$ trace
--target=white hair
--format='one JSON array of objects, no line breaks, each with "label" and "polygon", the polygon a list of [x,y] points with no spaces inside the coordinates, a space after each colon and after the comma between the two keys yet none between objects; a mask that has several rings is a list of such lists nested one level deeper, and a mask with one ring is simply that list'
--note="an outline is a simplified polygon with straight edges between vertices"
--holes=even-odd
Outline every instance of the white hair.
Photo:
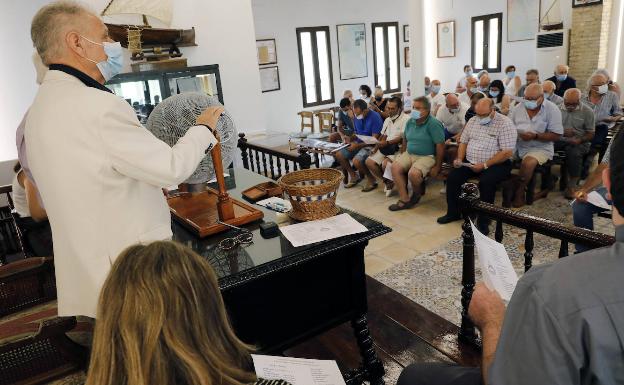
[{"label": "white hair", "polygon": [[595,75],[602,75],[606,77],[606,78],[608,82],[611,78],[609,73],[607,69],[603,68],[598,68],[593,72],[592,77]]},{"label": "white hair", "polygon": [[580,89],[576,88],[569,88],[571,89],[567,89],[564,93],[564,98],[566,98],[570,95],[574,93],[575,95],[576,93],[579,99],[582,97],[582,93]]},{"label": "white hair", "polygon": [[41,8],[33,18],[31,26],[31,38],[36,49],[44,64],[49,65],[55,59],[62,54],[62,45],[64,34],[69,30],[74,29],[81,30],[84,22],[84,15],[94,15],[88,8],[81,4],[73,1],[64,0],[51,3]]}]

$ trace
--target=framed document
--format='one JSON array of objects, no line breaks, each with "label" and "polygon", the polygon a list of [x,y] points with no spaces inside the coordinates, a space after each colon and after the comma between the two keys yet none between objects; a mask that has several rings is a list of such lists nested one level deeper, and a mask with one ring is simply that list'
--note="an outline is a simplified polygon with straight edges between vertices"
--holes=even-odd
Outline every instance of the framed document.
[{"label": "framed document", "polygon": [[277,64],[277,59],[276,46],[275,39],[264,39],[262,40],[256,40],[258,63],[260,65]]},{"label": "framed document", "polygon": [[507,41],[509,42],[535,39],[537,33],[539,29],[540,0],[507,0]]},{"label": "framed document", "polygon": [[446,21],[437,23],[437,58],[456,57],[455,50],[455,21]]},{"label": "framed document", "polygon": [[409,25],[403,25],[403,38],[404,42],[409,42],[410,40],[410,36]]},{"label": "framed document", "polygon": [[410,68],[410,51],[409,47],[404,47],[404,64],[405,68]]},{"label": "framed document", "polygon": [[260,68],[261,87],[262,93],[280,90],[280,83],[278,66],[272,66]]},{"label": "framed document", "polygon": [[366,32],[364,23],[360,24],[347,24],[337,25],[337,34],[339,61],[340,76],[341,80],[361,78],[368,76],[367,61]]},{"label": "framed document", "polygon": [[573,0],[572,8],[573,7],[579,7],[595,5],[602,4],[603,2],[603,0]]}]

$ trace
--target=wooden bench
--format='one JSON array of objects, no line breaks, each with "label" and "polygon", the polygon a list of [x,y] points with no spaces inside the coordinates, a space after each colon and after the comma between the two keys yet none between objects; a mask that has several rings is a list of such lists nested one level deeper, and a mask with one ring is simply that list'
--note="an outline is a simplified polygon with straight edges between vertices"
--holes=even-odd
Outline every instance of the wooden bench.
[{"label": "wooden bench", "polygon": [[579,243],[594,248],[608,246],[615,242],[615,237],[541,218],[499,207],[480,201],[477,185],[470,183],[462,185],[462,192],[460,196],[460,205],[464,222],[462,226],[463,252],[462,284],[461,301],[462,305],[461,324],[459,336],[462,340],[478,343],[474,326],[468,315],[468,308],[475,285],[475,270],[474,237],[471,226],[470,219],[479,214],[484,215],[496,221],[495,239],[498,243],[503,243],[503,223],[526,230],[524,245],[524,265],[525,271],[529,270],[532,266],[534,242],[534,234],[536,233],[560,240],[559,259],[568,256],[568,247],[570,243]]}]

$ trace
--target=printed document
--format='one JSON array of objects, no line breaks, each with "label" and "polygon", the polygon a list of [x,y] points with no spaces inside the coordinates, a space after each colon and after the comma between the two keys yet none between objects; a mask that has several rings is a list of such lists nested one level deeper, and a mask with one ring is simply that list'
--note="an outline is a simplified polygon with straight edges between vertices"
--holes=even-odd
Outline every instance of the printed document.
[{"label": "printed document", "polygon": [[612,207],[608,203],[598,192],[594,191],[593,191],[588,194],[587,195],[587,201],[591,204],[598,207],[608,210],[611,210]]},{"label": "printed document", "polygon": [[350,216],[349,214],[345,213],[336,216],[321,220],[316,220],[280,227],[282,234],[291,242],[294,247],[298,247],[314,243],[328,240],[354,234],[368,231],[368,229]]},{"label": "printed document", "polygon": [[476,248],[484,282],[490,290],[495,290],[506,303],[510,300],[517,283],[518,278],[507,253],[503,245],[488,237],[479,232],[471,220],[471,225],[474,236]]},{"label": "printed document", "polygon": [[283,380],[295,385],[345,385],[345,382],[341,374],[335,361],[327,360],[321,360],[303,359],[277,356],[255,355],[252,354],[256,375],[261,378],[268,380]]},{"label": "printed document", "polygon": [[376,138],[372,136],[360,135],[356,135],[356,137],[364,143],[368,145],[374,145],[378,143],[379,142]]}]

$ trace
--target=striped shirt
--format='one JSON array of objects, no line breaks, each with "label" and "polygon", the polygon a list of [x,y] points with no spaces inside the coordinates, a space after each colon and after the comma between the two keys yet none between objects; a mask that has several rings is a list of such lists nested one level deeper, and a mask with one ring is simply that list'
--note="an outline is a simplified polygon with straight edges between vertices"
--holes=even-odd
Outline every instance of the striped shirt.
[{"label": "striped shirt", "polygon": [[606,118],[617,115],[622,115],[622,111],[620,104],[619,96],[614,91],[609,91],[601,97],[599,103],[595,104],[591,102],[588,94],[584,94],[581,100],[584,103],[592,109],[594,113],[596,125],[601,124],[607,124],[610,129],[615,125],[615,122],[601,122]]},{"label": "striped shirt", "polygon": [[467,144],[466,158],[470,163],[475,164],[483,163],[490,159],[497,153],[504,150],[514,150],[516,145],[517,137],[517,131],[511,119],[497,112],[488,125],[481,125],[478,118],[474,117],[468,121],[462,133],[460,141],[463,144]]}]

